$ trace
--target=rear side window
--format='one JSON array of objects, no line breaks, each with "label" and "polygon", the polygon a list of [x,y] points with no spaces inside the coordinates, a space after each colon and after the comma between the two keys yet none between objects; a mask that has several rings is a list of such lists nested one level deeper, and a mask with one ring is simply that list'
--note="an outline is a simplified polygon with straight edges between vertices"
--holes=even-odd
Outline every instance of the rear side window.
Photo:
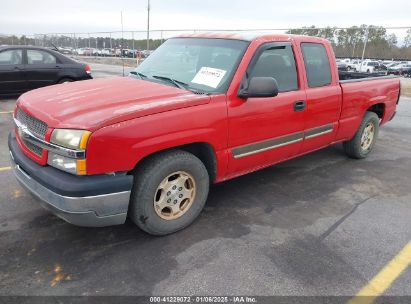
[{"label": "rear side window", "polygon": [[7,51],[0,52],[0,65],[11,65],[22,64],[22,50],[5,50]]},{"label": "rear side window", "polygon": [[318,87],[325,86],[331,84],[331,72],[329,60],[325,47],[321,44],[315,43],[302,43],[301,46],[307,75],[308,83],[309,87]]},{"label": "rear side window", "polygon": [[298,89],[298,81],[295,61],[293,53],[291,46],[281,46],[279,47],[274,47],[266,50],[261,54],[254,67],[251,73],[251,77],[271,77],[275,78],[278,84],[279,92],[293,91]]},{"label": "rear side window", "polygon": [[47,52],[39,50],[27,50],[27,58],[28,64],[55,64],[56,62],[56,57],[55,57]]}]

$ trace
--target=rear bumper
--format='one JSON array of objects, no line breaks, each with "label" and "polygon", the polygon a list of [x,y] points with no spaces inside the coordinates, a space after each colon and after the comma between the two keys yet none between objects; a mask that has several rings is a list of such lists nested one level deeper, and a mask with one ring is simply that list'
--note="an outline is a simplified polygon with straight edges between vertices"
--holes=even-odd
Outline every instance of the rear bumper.
[{"label": "rear bumper", "polygon": [[101,227],[121,224],[125,222],[129,203],[133,177],[125,175],[121,176],[77,176],[71,175],[51,167],[43,167],[35,163],[21,152],[15,137],[11,134],[9,137],[9,147],[14,174],[21,185],[39,199],[41,205],[59,217],[72,224],[80,226],[91,227]]}]

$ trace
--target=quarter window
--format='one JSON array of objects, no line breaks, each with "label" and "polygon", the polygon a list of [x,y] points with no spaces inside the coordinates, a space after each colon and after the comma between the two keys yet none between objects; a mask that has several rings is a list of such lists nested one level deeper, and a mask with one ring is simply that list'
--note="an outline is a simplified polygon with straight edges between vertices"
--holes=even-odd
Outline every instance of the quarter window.
[{"label": "quarter window", "polygon": [[39,50],[27,50],[27,58],[28,64],[55,64],[56,62],[56,57],[55,57],[47,52]]},{"label": "quarter window", "polygon": [[0,53],[0,65],[13,65],[22,64],[22,50],[7,50]]},{"label": "quarter window", "polygon": [[308,83],[309,87],[317,87],[326,86],[331,84],[331,72],[330,65],[327,53],[325,48],[322,44],[314,43],[302,43],[301,46],[307,75]]},{"label": "quarter window", "polygon": [[265,50],[260,56],[255,65],[251,73],[251,77],[273,77],[277,81],[279,92],[293,91],[298,89],[298,81],[295,61],[293,53],[291,46],[287,45],[288,46],[283,46],[275,47]]}]

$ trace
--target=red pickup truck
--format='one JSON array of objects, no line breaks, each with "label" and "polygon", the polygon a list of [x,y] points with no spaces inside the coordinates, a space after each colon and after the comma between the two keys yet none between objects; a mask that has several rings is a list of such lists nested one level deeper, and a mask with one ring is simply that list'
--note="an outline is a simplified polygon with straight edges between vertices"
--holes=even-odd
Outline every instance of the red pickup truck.
[{"label": "red pickup truck", "polygon": [[37,197],[43,206],[68,222],[82,226],[104,226],[124,223],[127,217],[149,234],[160,235],[176,232],[192,223],[204,207],[211,183],[220,182],[341,142],[349,156],[357,159],[366,157],[374,146],[380,126],[393,119],[400,94],[399,78],[388,77],[340,80],[331,44],[321,38],[286,35],[211,34],[190,35],[169,39],[149,57],[128,77],[97,79],[42,88],[26,93],[18,99],[14,113],[15,129],[9,136],[9,147],[16,177],[20,183]]}]

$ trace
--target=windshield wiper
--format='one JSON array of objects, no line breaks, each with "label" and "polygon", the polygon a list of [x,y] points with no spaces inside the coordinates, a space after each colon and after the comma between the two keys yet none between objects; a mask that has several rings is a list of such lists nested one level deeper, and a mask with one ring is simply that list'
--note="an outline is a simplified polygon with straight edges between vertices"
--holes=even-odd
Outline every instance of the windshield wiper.
[{"label": "windshield wiper", "polygon": [[154,75],[151,77],[158,79],[167,81],[173,84],[177,87],[181,89],[188,89],[189,85],[188,84],[174,79],[166,76]]},{"label": "windshield wiper", "polygon": [[171,83],[177,87],[181,89],[188,90],[194,93],[199,94],[209,95],[209,93],[197,90],[190,87],[190,85],[184,82],[177,80],[174,79],[170,77],[157,75],[152,75],[154,76],[150,76],[153,78],[167,81]]},{"label": "windshield wiper", "polygon": [[139,79],[147,78],[148,76],[142,73],[135,71],[131,71],[130,74],[134,76],[138,76],[141,78]]}]

